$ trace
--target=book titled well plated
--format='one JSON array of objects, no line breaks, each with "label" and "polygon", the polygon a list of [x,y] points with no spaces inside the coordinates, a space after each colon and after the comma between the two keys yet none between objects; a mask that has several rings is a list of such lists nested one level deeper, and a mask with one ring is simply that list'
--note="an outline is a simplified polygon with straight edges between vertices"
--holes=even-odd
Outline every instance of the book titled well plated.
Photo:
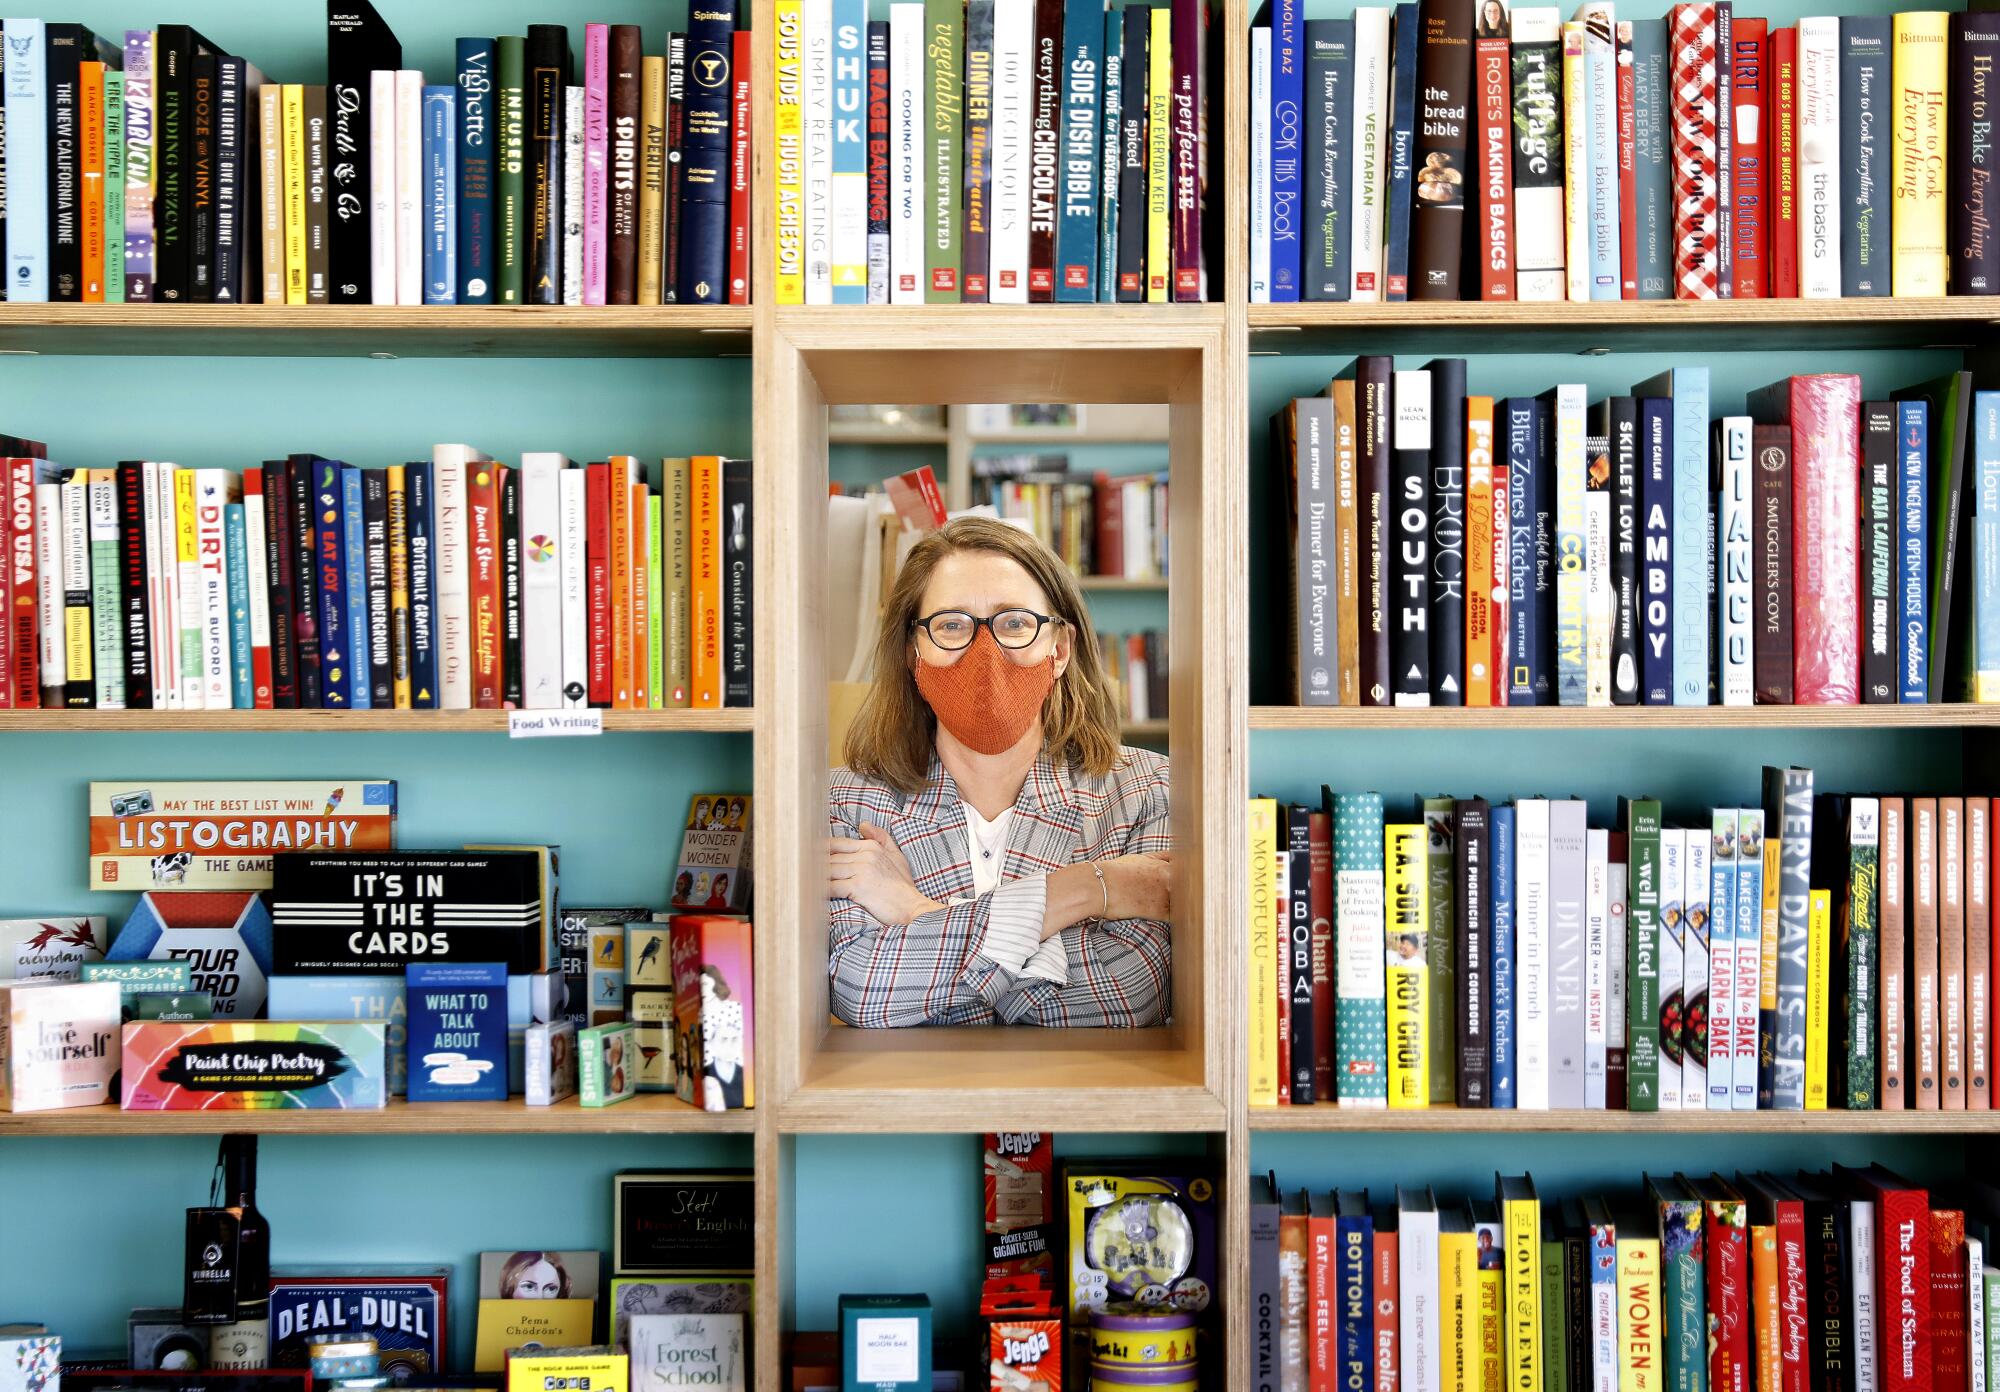
[{"label": "book titled well plated", "polygon": [[385,850],[393,846],[397,787],[393,781],[352,779],[335,781],[91,782],[89,796],[89,887],[97,890],[138,891],[153,889],[265,889],[272,886],[272,858],[281,852]]},{"label": "book titled well plated", "polygon": [[510,973],[532,973],[548,967],[541,857],[529,851],[414,851],[373,855],[287,855],[278,859],[271,895],[275,970],[281,973],[333,975],[375,972],[401,973],[412,961],[498,962]]}]

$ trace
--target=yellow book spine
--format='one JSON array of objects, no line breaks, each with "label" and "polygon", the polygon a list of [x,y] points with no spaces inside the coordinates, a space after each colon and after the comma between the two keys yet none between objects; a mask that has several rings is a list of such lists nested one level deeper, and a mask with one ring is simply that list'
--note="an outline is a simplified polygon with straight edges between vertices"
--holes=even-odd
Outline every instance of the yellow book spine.
[{"label": "yellow book spine", "polygon": [[1830,890],[1810,890],[1809,903],[1807,967],[1807,1001],[1804,1105],[1806,1110],[1826,1110],[1828,1094],[1828,1061],[1830,1012],[1831,898]]},{"label": "yellow book spine", "polygon": [[1892,294],[1899,297],[1940,296],[1947,294],[1946,191],[1947,146],[1946,115],[1948,14],[1943,11],[1915,11],[1894,15],[1892,78],[1895,106],[1891,128],[1892,212]]},{"label": "yellow book spine", "polygon": [[776,287],[778,304],[804,304],[803,156],[802,59],[803,16],[801,0],[775,0],[776,59],[775,63],[776,211]]},{"label": "yellow book spine", "polygon": [[1502,1214],[1505,1247],[1504,1272],[1506,1286],[1505,1335],[1507,1347],[1507,1386],[1510,1392],[1542,1392],[1541,1353],[1542,1332],[1540,1262],[1541,1255],[1540,1206],[1536,1200],[1506,1200]]},{"label": "yellow book spine", "polygon": [[1652,1237],[1620,1238],[1617,1243],[1617,1285],[1619,1324],[1619,1392],[1660,1392],[1664,1385],[1662,1363],[1659,1241]]},{"label": "yellow book spine", "polygon": [[289,83],[282,86],[283,115],[282,120],[285,303],[289,305],[307,304],[307,185],[304,86]]},{"label": "yellow book spine", "polygon": [[1149,48],[1147,188],[1147,247],[1145,271],[1146,301],[1163,304],[1169,300],[1171,272],[1169,142],[1171,123],[1171,93],[1173,76],[1170,9],[1163,4],[1151,11]]},{"label": "yellow book spine", "polygon": [[388,465],[386,470],[389,559],[391,661],[394,709],[405,710],[412,708],[410,633],[410,565],[406,481],[406,468],[401,465]]},{"label": "yellow book spine", "polygon": [[1479,1301],[1479,1279],[1477,1247],[1472,1231],[1440,1234],[1441,1367],[1443,1392],[1480,1392]]},{"label": "yellow book spine", "polygon": [[177,467],[173,473],[175,551],[177,560],[176,583],[178,591],[179,645],[182,699],[187,708],[199,708],[203,704],[200,615],[191,601],[197,592],[199,553],[194,469]]},{"label": "yellow book spine", "polygon": [[656,306],[662,303],[666,179],[669,155],[666,148],[667,108],[667,76],[665,56],[642,56],[641,83],[641,167],[638,238],[639,265],[636,303],[642,306]]},{"label": "yellow book spine", "polygon": [[1250,801],[1249,824],[1250,895],[1248,904],[1250,957],[1249,1006],[1249,1103],[1253,1106],[1276,1106],[1278,1098],[1277,1030],[1278,1026],[1277,972],[1278,968],[1275,896],[1277,817],[1275,800],[1258,798]]},{"label": "yellow book spine", "polygon": [[1428,876],[1424,824],[1394,824],[1385,828],[1385,862],[1387,869],[1386,970],[1389,1082],[1389,1106],[1393,1109],[1422,1108],[1428,1106],[1428,982],[1426,966]]},{"label": "yellow book spine", "polygon": [[1503,1362],[1503,1274],[1498,1268],[1478,1269],[1478,1294],[1477,1323],[1479,1342],[1479,1377],[1476,1385],[1480,1392],[1503,1392],[1504,1381]]}]

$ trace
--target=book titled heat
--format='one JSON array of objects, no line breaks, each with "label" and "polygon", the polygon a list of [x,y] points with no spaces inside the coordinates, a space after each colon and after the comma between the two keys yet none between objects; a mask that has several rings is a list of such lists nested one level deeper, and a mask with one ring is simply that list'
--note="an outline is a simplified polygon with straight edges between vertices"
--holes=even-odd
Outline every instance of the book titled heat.
[{"label": "book titled heat", "polygon": [[261,890],[271,887],[273,856],[280,852],[385,850],[393,847],[397,784],[393,781],[352,779],[335,781],[91,782],[89,792],[89,888],[97,890]]}]

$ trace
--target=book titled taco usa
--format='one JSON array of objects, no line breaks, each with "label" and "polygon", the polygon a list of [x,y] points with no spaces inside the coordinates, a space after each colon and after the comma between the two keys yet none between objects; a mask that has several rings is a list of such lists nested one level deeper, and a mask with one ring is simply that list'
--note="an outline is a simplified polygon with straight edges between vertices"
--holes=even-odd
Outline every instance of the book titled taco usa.
[{"label": "book titled taco usa", "polygon": [[397,787],[395,781],[351,779],[325,781],[91,782],[89,793],[89,887],[96,890],[261,890],[271,887],[273,857],[290,851],[343,852],[385,850],[393,846]]}]

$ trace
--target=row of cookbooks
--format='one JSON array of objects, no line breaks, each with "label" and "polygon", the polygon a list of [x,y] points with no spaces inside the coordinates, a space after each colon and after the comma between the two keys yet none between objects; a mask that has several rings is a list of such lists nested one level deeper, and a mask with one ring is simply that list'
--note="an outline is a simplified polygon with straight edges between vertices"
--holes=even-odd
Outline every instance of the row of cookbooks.
[{"label": "row of cookbooks", "polygon": [[2000,699],[2000,392],[1976,392],[1966,371],[1878,395],[1852,372],[1792,376],[1746,394],[1743,410],[1715,416],[1709,367],[1680,366],[1596,402],[1580,383],[1504,399],[1471,394],[1463,358],[1401,371],[1389,357],[1364,357],[1320,395],[1292,400],[1271,421],[1270,495],[1291,544],[1273,548],[1291,672],[1280,699],[1298,705],[1620,705],[1883,704]]},{"label": "row of cookbooks", "polygon": [[1817,1172],[1645,1175],[1637,1189],[1543,1198],[1531,1175],[1496,1175],[1491,1197],[1440,1196],[1430,1187],[1279,1191],[1274,1174],[1255,1177],[1251,1202],[1252,1387],[1297,1392],[1335,1387],[1410,1392],[1498,1392],[1498,1388],[1696,1392],[1803,1392],[1821,1389],[1978,1392],[2000,1376],[2000,1276],[1990,1256],[2000,1233],[2000,1192],[1983,1176],[1929,1189],[1882,1166],[1835,1165]]},{"label": "row of cookbooks", "polygon": [[1104,0],[892,0],[886,20],[872,19],[862,0],[778,0],[775,16],[776,272],[779,303],[1199,302],[1209,298],[1209,271],[1220,264],[1220,226],[1205,217],[1212,181],[1219,190],[1223,141],[1208,129],[1208,97],[1219,90],[1223,45],[1208,36],[1209,7],[1201,0],[1107,6]]},{"label": "row of cookbooks", "polygon": [[1993,156],[1985,77],[2000,50],[2000,15],[1986,12],[1803,17],[1784,27],[1734,10],[1732,0],[1672,4],[1663,18],[1623,18],[1611,0],[1586,0],[1567,22],[1557,7],[1508,6],[1507,0],[1424,0],[1358,8],[1346,19],[1306,19],[1304,0],[1267,0],[1251,33],[1251,301],[1422,300],[1520,301],[1905,296],[2000,293],[2000,249],[1986,215],[1985,171]]},{"label": "row of cookbooks", "polygon": [[580,65],[565,24],[530,24],[524,36],[458,38],[453,81],[429,84],[367,0],[327,3],[325,83],[281,83],[184,23],[100,36],[81,24],[29,18],[0,20],[4,44],[5,298],[22,301],[414,305],[748,303],[750,44],[733,0],[693,6],[686,31],[668,34],[664,55],[642,55],[639,25],[583,23]]},{"label": "row of cookbooks", "polygon": [[1658,799],[1622,798],[1614,826],[1594,825],[1583,799],[1427,797],[1396,813],[1376,794],[1323,791],[1321,807],[1250,802],[1250,1095],[1253,1105],[1332,1103],[1352,1107],[1669,1111],[1990,1109],[1994,1029],[1994,804],[1987,796],[1815,795],[1812,769],[1765,767],[1760,806],[1722,806],[1670,827]]},{"label": "row of cookbooks", "polygon": [[709,455],[662,460],[657,475],[633,455],[577,466],[559,453],[529,453],[506,465],[465,444],[435,445],[431,459],[374,470],[306,453],[236,472],[149,460],[88,469],[52,465],[39,442],[0,437],[0,531],[8,563],[0,577],[0,706],[122,709],[651,709],[750,705],[753,580],[750,461]]},{"label": "row of cookbooks", "polygon": [[972,502],[989,504],[1000,518],[1022,523],[1079,574],[1127,579],[1165,579],[1169,563],[1169,484],[1167,471],[1115,474],[1100,470],[1088,475],[1072,472],[1066,454],[1007,454],[974,458]]}]

